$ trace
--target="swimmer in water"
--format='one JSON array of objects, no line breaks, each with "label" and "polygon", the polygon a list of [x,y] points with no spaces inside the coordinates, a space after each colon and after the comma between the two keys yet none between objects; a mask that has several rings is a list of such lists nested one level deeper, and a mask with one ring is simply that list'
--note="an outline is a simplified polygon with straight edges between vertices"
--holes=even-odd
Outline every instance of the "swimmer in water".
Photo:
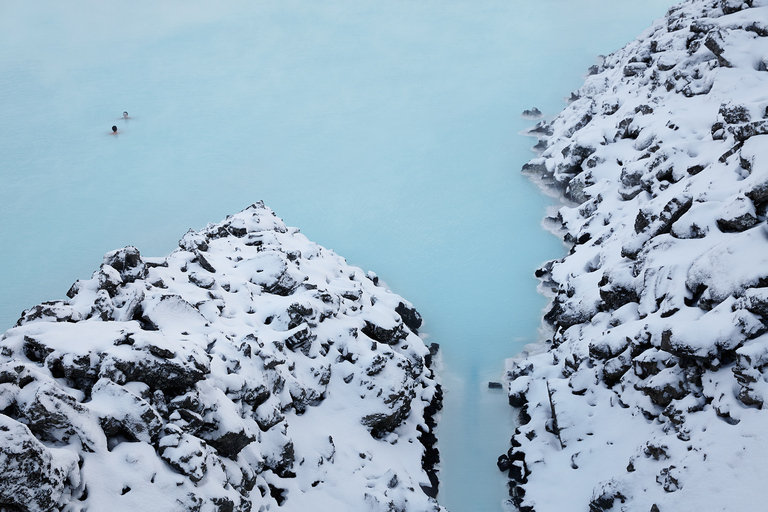
[{"label": "swimmer in water", "polygon": [[125,111],[123,113],[123,119],[129,119],[128,113],[129,112]]},{"label": "swimmer in water", "polygon": [[112,126],[112,132],[111,134],[115,135],[118,133],[118,129],[117,126]]}]

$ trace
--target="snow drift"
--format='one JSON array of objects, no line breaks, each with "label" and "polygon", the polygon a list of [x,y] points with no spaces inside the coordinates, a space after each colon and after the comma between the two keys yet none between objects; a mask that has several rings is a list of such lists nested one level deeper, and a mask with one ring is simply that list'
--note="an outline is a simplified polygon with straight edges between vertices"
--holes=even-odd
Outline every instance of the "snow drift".
[{"label": "snow drift", "polygon": [[768,497],[762,478],[767,453],[768,414],[762,412],[768,397],[768,224],[768,3],[763,0],[689,1],[677,5],[640,37],[596,66],[569,106],[552,122],[541,122],[533,132],[542,135],[542,155],[528,163],[524,170],[560,191],[570,201],[554,218],[572,249],[564,259],[548,263],[539,272],[544,290],[554,296],[546,317],[552,329],[547,350],[508,362],[507,381],[511,404],[520,408],[520,425],[513,436],[511,449],[498,460],[501,470],[509,471],[511,502],[523,511],[636,511],[753,510]]}]

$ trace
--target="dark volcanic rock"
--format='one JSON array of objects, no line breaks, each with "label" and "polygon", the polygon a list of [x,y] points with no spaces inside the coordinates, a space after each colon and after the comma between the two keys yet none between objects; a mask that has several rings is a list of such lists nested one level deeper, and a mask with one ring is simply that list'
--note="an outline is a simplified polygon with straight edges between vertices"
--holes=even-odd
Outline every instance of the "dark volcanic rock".
[{"label": "dark volcanic rock", "polygon": [[108,379],[100,379],[92,389],[92,402],[98,403],[102,429],[107,436],[125,435],[137,441],[143,441],[151,444],[156,438],[164,422],[158,413],[149,403]]},{"label": "dark volcanic rock", "polygon": [[417,333],[423,322],[422,317],[413,307],[409,307],[404,302],[400,302],[395,310],[401,317],[404,324],[414,332]]},{"label": "dark volcanic rock", "polygon": [[70,461],[71,467],[60,467],[45,446],[37,440],[26,426],[0,414],[0,470],[3,476],[0,480],[0,506],[11,506],[25,512],[48,512],[54,509],[67,484],[68,473],[76,468],[76,458]]},{"label": "dark volcanic rock", "polygon": [[618,484],[613,480],[603,484],[600,488],[596,488],[592,499],[589,504],[589,508],[590,512],[604,512],[613,509],[616,502],[624,503],[627,499],[618,487]]},{"label": "dark volcanic rock", "polygon": [[521,116],[533,119],[541,117],[543,114],[538,108],[534,107],[533,108],[524,110]]},{"label": "dark volcanic rock", "polygon": [[117,271],[120,275],[122,282],[127,283],[133,282],[137,279],[142,279],[146,278],[148,270],[143,261],[138,250],[132,246],[107,253],[104,257],[103,265],[109,266]]},{"label": "dark volcanic rock", "polygon": [[402,324],[397,324],[390,328],[381,327],[371,322],[366,321],[365,325],[362,330],[363,333],[374,340],[389,345],[396,345],[406,337]]},{"label": "dark volcanic rock", "polygon": [[379,439],[394,431],[405,419],[409,415],[411,408],[411,397],[403,393],[397,393],[385,398],[384,402],[389,405],[391,412],[385,413],[376,413],[367,415],[362,418],[361,423],[370,429],[371,435],[375,438]]}]

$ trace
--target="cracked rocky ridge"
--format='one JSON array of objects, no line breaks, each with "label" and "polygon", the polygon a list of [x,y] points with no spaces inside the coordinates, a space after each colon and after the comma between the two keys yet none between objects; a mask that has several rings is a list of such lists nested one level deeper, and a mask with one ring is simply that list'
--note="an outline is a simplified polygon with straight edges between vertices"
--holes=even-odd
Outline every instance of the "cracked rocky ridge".
[{"label": "cracked rocky ridge", "polygon": [[269,209],[259,202],[220,223],[184,235],[175,251],[165,258],[145,258],[132,246],[109,253],[91,279],[77,281],[68,292],[69,300],[44,303],[24,311],[17,324],[0,338],[0,509],[29,512],[142,509],[150,503],[155,510],[203,511],[332,510],[437,511],[437,450],[433,431],[442,396],[430,365],[438,347],[427,347],[417,334],[422,319],[410,303],[384,288],[373,273],[367,274],[283,224]]},{"label": "cracked rocky ridge", "polygon": [[545,316],[550,338],[537,350],[509,362],[506,380],[511,405],[519,409],[519,425],[498,464],[510,477],[510,503],[524,512],[575,510],[608,511],[755,510],[768,496],[760,477],[766,455],[768,369],[768,150],[768,1],[689,0],[675,6],[637,39],[592,68],[584,86],[572,95],[570,105],[552,121],[541,121],[530,133],[539,137],[540,156],[526,164],[524,172],[562,194],[566,203],[551,220],[571,249],[563,259],[547,263],[537,273],[552,301]]}]

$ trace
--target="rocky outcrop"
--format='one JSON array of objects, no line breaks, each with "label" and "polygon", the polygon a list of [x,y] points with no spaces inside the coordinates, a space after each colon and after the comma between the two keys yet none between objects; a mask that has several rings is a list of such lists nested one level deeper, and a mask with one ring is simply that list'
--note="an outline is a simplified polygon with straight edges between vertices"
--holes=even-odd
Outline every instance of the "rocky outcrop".
[{"label": "rocky outcrop", "polygon": [[597,65],[563,114],[534,128],[542,154],[523,169],[560,189],[569,203],[558,211],[557,220],[571,249],[566,257],[543,266],[538,275],[553,297],[546,319],[551,333],[544,352],[510,361],[506,379],[511,404],[519,409],[519,422],[508,452],[499,458],[499,468],[509,473],[511,503],[523,511],[694,510],[735,510],[768,498],[758,478],[766,452],[767,414],[763,413],[768,391],[768,321],[765,292],[768,282],[768,185],[768,143],[765,57],[768,53],[768,3],[688,0],[674,7],[639,38]]},{"label": "rocky outcrop", "polygon": [[437,511],[437,454],[433,432],[442,394],[429,365],[434,354],[415,333],[422,319],[414,307],[338,256],[288,228],[261,203],[199,231],[186,233],[175,252],[164,258],[145,258],[134,246],[110,252],[91,279],[78,281],[68,292],[69,300],[45,303],[25,311],[15,326],[0,337],[0,466],[5,474],[0,485],[0,508],[33,512],[60,510],[138,510],[150,503],[157,510],[244,512],[281,507],[286,510],[366,510]]}]

